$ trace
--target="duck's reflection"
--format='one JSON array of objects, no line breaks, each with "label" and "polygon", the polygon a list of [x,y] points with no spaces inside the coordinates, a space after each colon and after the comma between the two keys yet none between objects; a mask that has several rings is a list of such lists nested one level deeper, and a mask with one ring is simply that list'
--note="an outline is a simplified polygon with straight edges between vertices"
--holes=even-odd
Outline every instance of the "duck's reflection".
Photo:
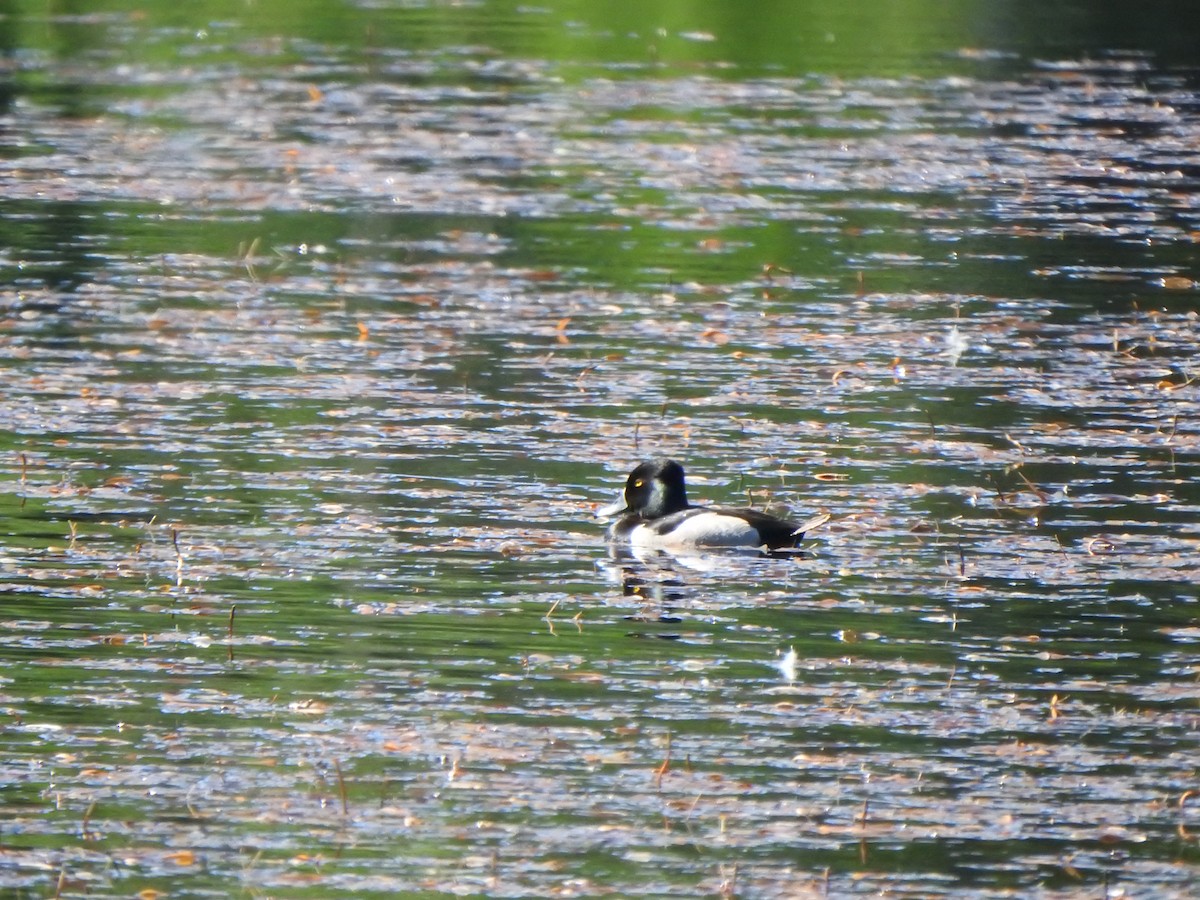
[{"label": "duck's reflection", "polygon": [[[643,605],[639,611],[625,617],[626,621],[646,626],[683,624],[688,611],[704,605],[704,595],[712,591],[714,583],[703,576],[715,575],[744,576],[759,562],[782,559],[794,559],[806,555],[798,551],[775,552],[743,548],[707,552],[693,551],[683,552],[635,547],[625,544],[609,544],[606,557],[597,563],[609,582],[620,588],[622,597],[640,599]],[[641,630],[635,636],[649,636],[675,640],[681,638],[679,634]]]},{"label": "duck's reflection", "polygon": [[688,604],[690,591],[687,583],[669,563],[669,559],[657,560],[643,560],[636,557],[628,547],[610,547],[609,556],[598,564],[609,581],[620,586],[622,597],[638,599],[642,604],[640,611],[625,616],[625,621],[640,626],[638,632],[630,632],[633,637],[656,637],[666,640],[678,640],[682,636],[677,632],[648,629],[644,626],[677,626],[685,621],[676,609]]}]

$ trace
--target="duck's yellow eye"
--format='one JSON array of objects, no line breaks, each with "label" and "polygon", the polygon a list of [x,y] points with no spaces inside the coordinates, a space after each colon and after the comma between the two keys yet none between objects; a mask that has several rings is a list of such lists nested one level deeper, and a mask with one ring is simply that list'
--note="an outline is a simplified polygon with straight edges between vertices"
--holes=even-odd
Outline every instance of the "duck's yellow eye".
[{"label": "duck's yellow eye", "polygon": [[644,481],[641,479],[639,479],[634,482],[633,487],[636,488],[640,488],[644,486]]}]

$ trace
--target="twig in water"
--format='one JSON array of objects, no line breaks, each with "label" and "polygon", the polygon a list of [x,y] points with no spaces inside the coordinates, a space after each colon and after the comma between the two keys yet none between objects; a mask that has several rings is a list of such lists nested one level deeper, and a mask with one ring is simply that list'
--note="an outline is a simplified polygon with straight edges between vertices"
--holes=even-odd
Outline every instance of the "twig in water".
[{"label": "twig in water", "polygon": [[593,364],[583,368],[575,379],[575,383],[580,391],[584,390],[582,383],[589,374],[599,368],[599,364]]},{"label": "twig in water", "polygon": [[334,764],[337,777],[339,793],[342,807],[342,814],[348,817],[348,800],[346,784],[341,766],[339,761],[335,759]]},{"label": "twig in water", "polygon": [[737,862],[731,865],[731,871],[729,875],[724,878],[719,888],[720,894],[723,898],[731,898],[736,897],[737,893],[736,885],[738,870]]},{"label": "twig in water", "polygon": [[181,588],[183,579],[184,557],[180,549],[178,540],[179,534],[178,529],[172,529],[171,534],[172,542],[176,556],[177,561],[176,570],[176,586]]},{"label": "twig in water", "polygon": [[83,818],[81,825],[81,839],[86,841],[89,840],[89,829],[90,819],[96,805],[96,801],[92,801],[85,812]]},{"label": "twig in water", "polygon": [[671,764],[671,755],[672,741],[671,732],[666,732],[666,750],[663,762],[656,771],[655,780],[656,788],[660,790],[663,778],[669,771]]},{"label": "twig in water", "polygon": [[1009,498],[1005,494],[999,483],[998,478],[993,474],[988,477],[992,483],[996,493],[997,504],[1001,507],[1006,507],[1011,505]]},{"label": "twig in water", "polygon": [[257,282],[258,278],[253,265],[253,258],[256,254],[261,242],[261,237],[255,237],[248,246],[243,242],[239,247],[239,260],[242,264],[251,280]]},{"label": "twig in water", "polygon": [[1040,502],[1045,503],[1049,500],[1049,495],[1034,485],[1024,474],[1019,467],[1014,470],[1017,475],[1025,484],[1033,494],[1037,497]]},{"label": "twig in water", "polygon": [[1177,833],[1182,840],[1187,841],[1195,841],[1196,839],[1187,828],[1185,822],[1185,804],[1199,793],[1195,790],[1187,790],[1182,793],[1178,800],[1178,806],[1180,813],[1180,818],[1177,827]]}]

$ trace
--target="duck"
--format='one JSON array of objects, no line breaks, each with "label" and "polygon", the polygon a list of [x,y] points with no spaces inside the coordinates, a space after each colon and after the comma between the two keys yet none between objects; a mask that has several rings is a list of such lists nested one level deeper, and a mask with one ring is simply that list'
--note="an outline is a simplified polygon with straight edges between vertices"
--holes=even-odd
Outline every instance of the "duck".
[{"label": "duck", "polygon": [[613,543],[627,543],[636,548],[672,550],[736,548],[773,551],[796,547],[807,531],[828,520],[829,515],[819,515],[801,524],[749,508],[733,508],[692,505],[687,498],[684,467],[674,459],[661,458],[644,461],[631,471],[616,502],[595,511],[598,518],[617,517],[607,529],[607,539]]}]

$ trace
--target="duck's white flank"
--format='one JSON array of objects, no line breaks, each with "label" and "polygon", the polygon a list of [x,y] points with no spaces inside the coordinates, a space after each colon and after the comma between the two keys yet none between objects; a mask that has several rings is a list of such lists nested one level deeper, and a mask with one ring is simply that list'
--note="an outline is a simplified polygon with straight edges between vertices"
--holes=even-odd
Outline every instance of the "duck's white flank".
[{"label": "duck's white flank", "polygon": [[636,528],[629,534],[630,543],[634,546],[649,548],[664,547],[758,547],[764,542],[757,529],[741,518],[709,512],[702,512],[686,518],[666,534],[658,534],[650,527],[643,525]]}]

